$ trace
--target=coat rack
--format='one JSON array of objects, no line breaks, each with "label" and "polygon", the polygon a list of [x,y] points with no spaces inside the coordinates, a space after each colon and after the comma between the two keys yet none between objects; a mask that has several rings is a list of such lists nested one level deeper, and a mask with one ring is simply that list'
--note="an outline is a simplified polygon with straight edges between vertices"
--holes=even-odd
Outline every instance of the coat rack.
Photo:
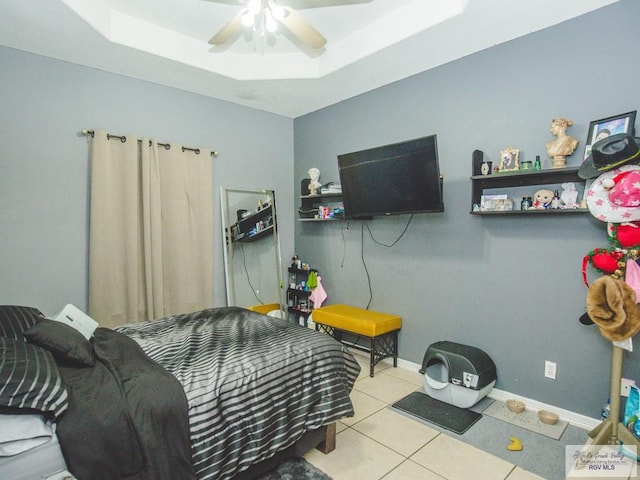
[{"label": "coat rack", "polygon": [[610,397],[610,415],[595,428],[588,433],[589,437],[593,439],[592,445],[617,445],[621,442],[630,446],[636,446],[638,454],[640,451],[640,442],[626,427],[620,420],[620,400],[623,357],[623,349],[613,343],[611,374]]}]

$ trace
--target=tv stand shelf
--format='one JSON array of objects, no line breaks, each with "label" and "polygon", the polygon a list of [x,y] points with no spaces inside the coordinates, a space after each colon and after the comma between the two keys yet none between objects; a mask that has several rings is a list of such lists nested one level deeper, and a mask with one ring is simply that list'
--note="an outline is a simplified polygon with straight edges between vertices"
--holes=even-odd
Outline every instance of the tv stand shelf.
[{"label": "tv stand shelf", "polygon": [[470,213],[474,215],[489,215],[493,216],[500,215],[542,215],[586,213],[590,210],[582,208],[574,209],[541,209],[519,210],[514,198],[514,210],[508,211],[473,211],[473,204],[480,205],[482,196],[485,190],[492,189],[558,184],[570,182],[584,185],[586,181],[578,176],[578,168],[572,166],[571,168],[549,169],[538,171],[520,171],[500,173],[495,173],[488,175],[471,175],[472,188]]}]

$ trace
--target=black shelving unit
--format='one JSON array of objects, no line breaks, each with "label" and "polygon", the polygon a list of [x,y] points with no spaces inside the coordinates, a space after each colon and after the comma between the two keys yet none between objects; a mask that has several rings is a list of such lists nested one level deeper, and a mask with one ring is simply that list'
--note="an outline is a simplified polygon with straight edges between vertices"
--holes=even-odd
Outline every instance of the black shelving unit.
[{"label": "black shelving unit", "polygon": [[286,294],[287,310],[291,319],[298,323],[302,320],[302,324],[306,326],[313,309],[312,305],[309,299],[311,291],[298,288],[304,280],[305,283],[310,271],[318,272],[314,269],[301,269],[290,267],[288,268],[289,278],[289,286]]},{"label": "black shelving unit", "polygon": [[485,190],[493,189],[558,184],[572,182],[584,185],[586,181],[578,176],[578,168],[563,168],[561,169],[548,169],[537,171],[521,171],[498,173],[487,175],[471,175],[472,188],[471,197],[471,214],[496,216],[505,215],[562,215],[588,212],[588,209],[542,209],[522,210],[516,209],[514,204],[514,210],[506,211],[473,211],[473,204],[480,205],[481,197]]}]

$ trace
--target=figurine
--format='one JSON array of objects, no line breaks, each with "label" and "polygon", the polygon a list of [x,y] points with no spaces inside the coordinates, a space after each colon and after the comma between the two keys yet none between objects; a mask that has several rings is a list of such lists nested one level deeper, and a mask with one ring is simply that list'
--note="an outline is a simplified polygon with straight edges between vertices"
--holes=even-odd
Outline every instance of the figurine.
[{"label": "figurine", "polygon": [[573,121],[560,117],[553,119],[551,125],[551,133],[558,138],[546,144],[547,153],[549,157],[553,159],[552,168],[562,168],[566,167],[566,156],[570,156],[575,150],[578,144],[578,140],[574,137],[566,135],[566,129],[574,124]]},{"label": "figurine", "polygon": [[309,184],[309,195],[315,195],[318,193],[317,191],[321,186],[320,182],[318,181],[320,176],[320,172],[318,168],[312,167],[308,172],[309,176],[311,180]]},{"label": "figurine", "polygon": [[546,209],[550,207],[550,204],[554,196],[554,192],[550,190],[545,189],[535,192],[533,200],[532,209]]},{"label": "figurine", "polygon": [[573,182],[569,182],[561,184],[563,190],[560,197],[562,204],[562,208],[570,209],[574,209],[578,208],[577,200],[578,192]]}]

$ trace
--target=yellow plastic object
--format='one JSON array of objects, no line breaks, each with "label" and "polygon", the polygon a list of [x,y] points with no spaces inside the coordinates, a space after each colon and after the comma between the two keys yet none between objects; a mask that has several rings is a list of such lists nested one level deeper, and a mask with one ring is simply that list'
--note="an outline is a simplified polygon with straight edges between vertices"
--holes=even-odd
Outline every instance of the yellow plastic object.
[{"label": "yellow plastic object", "polygon": [[510,439],[511,443],[505,448],[510,451],[520,451],[524,448],[520,439],[516,437],[510,437]]},{"label": "yellow plastic object", "polygon": [[370,337],[376,337],[392,331],[401,329],[402,324],[402,320],[400,316],[367,310],[342,304],[334,304],[313,310],[313,318],[315,322],[354,333]]},{"label": "yellow plastic object", "polygon": [[264,314],[266,314],[274,310],[279,310],[281,307],[279,303],[272,303],[270,304],[264,304],[247,307],[247,309],[256,312]]}]

